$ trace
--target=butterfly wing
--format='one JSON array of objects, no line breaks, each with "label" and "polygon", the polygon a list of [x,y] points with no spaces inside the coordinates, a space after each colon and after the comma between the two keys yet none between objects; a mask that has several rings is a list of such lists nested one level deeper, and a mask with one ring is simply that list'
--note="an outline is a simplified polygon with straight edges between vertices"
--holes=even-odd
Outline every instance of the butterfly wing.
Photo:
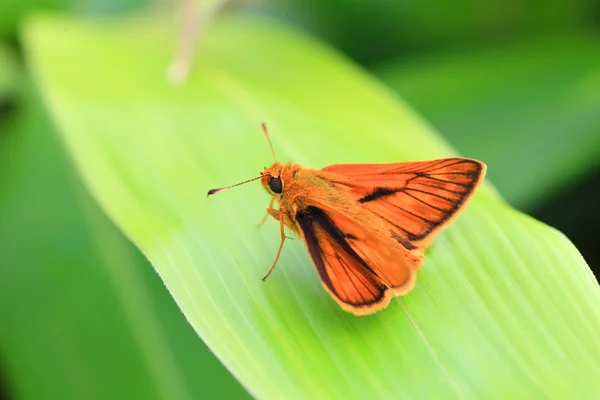
[{"label": "butterfly wing", "polygon": [[426,247],[440,230],[451,222],[464,207],[485,175],[486,165],[476,160],[461,158],[448,158],[431,161],[384,164],[343,164],[326,167],[322,171],[326,173],[326,179],[332,182],[341,189],[347,190],[355,200],[382,220],[393,233],[395,239],[409,250]]},{"label": "butterfly wing", "polygon": [[296,222],[324,286],[343,309],[359,315],[369,314],[387,306],[392,296],[410,291],[414,285],[416,269],[412,267],[418,265],[419,257],[398,246],[389,236],[378,238],[376,232],[358,224],[342,214],[331,209],[327,210],[310,205],[296,214]]}]

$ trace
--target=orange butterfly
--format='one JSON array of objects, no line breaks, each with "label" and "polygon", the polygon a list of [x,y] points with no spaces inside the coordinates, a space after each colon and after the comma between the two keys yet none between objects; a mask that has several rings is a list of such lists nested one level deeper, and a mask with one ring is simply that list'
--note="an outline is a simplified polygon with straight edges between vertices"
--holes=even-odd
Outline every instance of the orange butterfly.
[{"label": "orange butterfly", "polygon": [[[273,264],[263,280],[273,271],[285,241],[284,225],[302,237],[325,288],[342,309],[358,315],[370,314],[386,307],[393,296],[406,294],[413,288],[426,248],[437,234],[455,218],[465,206],[485,176],[486,164],[476,160],[463,158],[450,158],[421,162],[405,162],[386,164],[344,164],[328,166],[320,170],[309,169],[290,163],[278,163],[264,123],[263,130],[269,141],[275,162],[257,177],[234,185],[209,191],[208,195],[258,179],[272,197],[267,213],[259,225],[270,215],[280,223],[281,241]],[[278,209],[273,208],[275,200],[279,205]]]}]

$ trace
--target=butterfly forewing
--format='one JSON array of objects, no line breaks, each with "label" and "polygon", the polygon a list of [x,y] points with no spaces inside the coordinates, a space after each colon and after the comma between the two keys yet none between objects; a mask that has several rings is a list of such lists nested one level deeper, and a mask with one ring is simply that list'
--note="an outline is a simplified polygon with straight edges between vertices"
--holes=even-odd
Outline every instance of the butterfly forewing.
[{"label": "butterfly forewing", "polygon": [[383,220],[399,242],[409,249],[416,246],[422,247],[427,245],[441,228],[449,223],[466,203],[483,177],[485,170],[484,164],[472,159],[451,158],[433,161],[387,164],[356,164],[334,165],[323,169],[324,172],[334,173],[336,177],[331,178],[338,186],[350,188],[350,195],[366,209],[372,212]]}]

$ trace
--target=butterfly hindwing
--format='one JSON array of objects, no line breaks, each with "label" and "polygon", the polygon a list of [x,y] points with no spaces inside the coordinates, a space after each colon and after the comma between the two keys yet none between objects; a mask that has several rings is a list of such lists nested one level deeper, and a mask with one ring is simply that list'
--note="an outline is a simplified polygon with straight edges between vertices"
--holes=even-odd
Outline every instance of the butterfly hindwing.
[{"label": "butterfly hindwing", "polygon": [[315,266],[325,287],[342,307],[355,313],[362,314],[373,312],[387,305],[392,295],[408,292],[414,284],[416,270],[410,266],[418,263],[415,256],[394,245],[381,247],[381,242],[389,241],[389,237],[378,239],[373,233],[334,210],[326,210],[312,206],[297,212],[296,220]]}]

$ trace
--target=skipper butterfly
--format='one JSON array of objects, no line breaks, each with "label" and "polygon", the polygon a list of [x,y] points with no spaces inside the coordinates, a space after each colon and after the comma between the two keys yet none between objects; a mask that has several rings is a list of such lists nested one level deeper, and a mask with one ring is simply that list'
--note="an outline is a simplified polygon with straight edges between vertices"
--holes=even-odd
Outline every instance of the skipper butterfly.
[{"label": "skipper butterfly", "polygon": [[257,177],[231,186],[209,190],[209,195],[249,182],[260,179],[263,186],[272,197],[262,224],[269,215],[279,222],[281,239],[273,264],[263,279],[267,278],[273,270],[280,256],[286,237],[284,227],[288,228],[303,239],[324,287],[343,310],[359,315],[370,314],[386,307],[394,296],[406,294],[415,286],[416,272],[420,267],[425,250],[440,231],[451,223],[464,208],[482,181],[486,170],[485,164],[476,160],[464,158],[448,158],[429,161],[380,164],[344,164],[332,165],[319,170],[305,168],[296,164],[278,162],[264,123],[262,127],[268,140],[275,162]]}]

